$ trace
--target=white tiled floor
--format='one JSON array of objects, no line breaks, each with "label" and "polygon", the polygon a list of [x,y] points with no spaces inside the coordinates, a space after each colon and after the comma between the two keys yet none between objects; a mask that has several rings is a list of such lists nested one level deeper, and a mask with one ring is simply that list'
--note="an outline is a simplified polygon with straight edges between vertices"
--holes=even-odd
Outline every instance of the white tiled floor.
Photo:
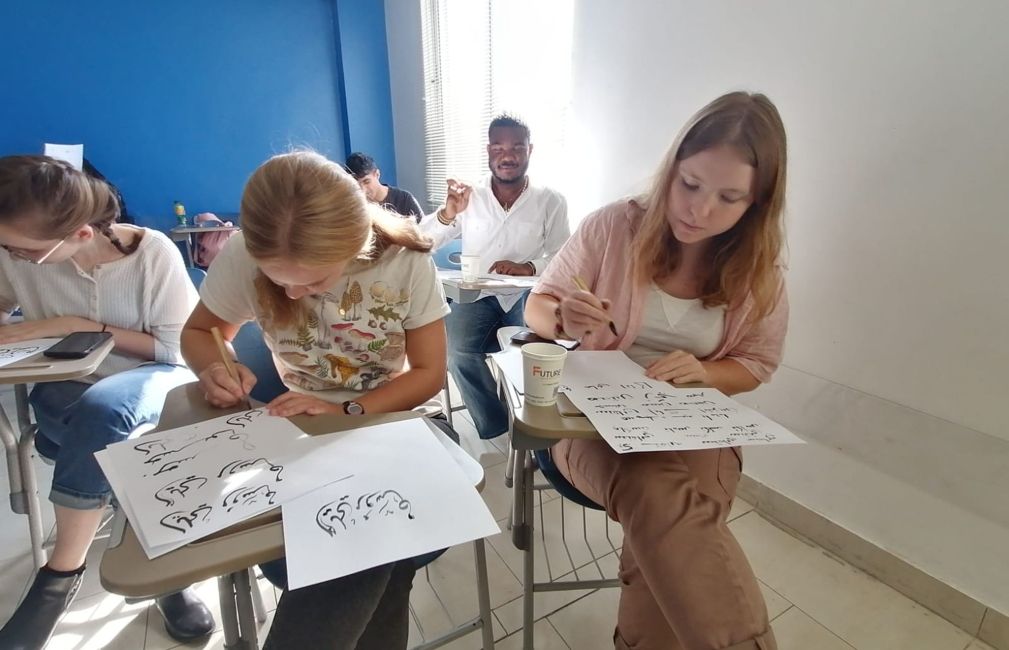
[{"label": "white tiled floor", "polygon": [[[761,584],[781,650],[987,650],[991,648],[874,579],[771,525],[748,505],[739,501],[733,509],[730,526],[748,555]],[[171,648],[223,648],[220,630],[203,644],[179,646],[166,635],[159,613],[148,603],[126,604],[122,598],[105,593],[97,581],[97,570],[105,540],[97,541],[89,556],[90,575],[48,648],[70,650],[113,648],[128,650],[167,650]],[[506,650],[521,649],[521,554],[515,550],[505,529],[511,496],[503,483],[505,460],[501,441],[480,441],[464,411],[455,418],[465,448],[487,468],[487,486],[482,494],[505,531],[489,540],[487,551],[497,647]],[[548,523],[545,541],[537,535],[537,579],[565,576],[574,564],[581,577],[598,577],[596,562],[609,577],[615,573],[621,535],[618,527],[610,523],[609,536],[601,513],[589,512],[586,524],[588,543],[583,542],[581,511],[549,491],[536,506],[538,524],[540,509]],[[619,594],[614,588],[589,592],[551,592],[537,595],[535,633],[537,650],[588,650],[612,648],[611,638]],[[473,556],[469,546],[455,547],[416,577],[412,598],[411,644],[431,638],[476,614]],[[0,620],[8,619],[32,574],[25,518],[4,507],[0,513]],[[206,602],[217,612],[216,581],[208,581],[196,586]],[[268,610],[275,610],[278,594],[265,580],[258,581]],[[470,650],[480,647],[479,636],[474,634],[448,645],[451,650]],[[39,463],[40,484],[45,495],[51,473]],[[563,543],[559,522],[564,507],[567,549]],[[46,503],[47,526],[51,526],[51,510]]]}]

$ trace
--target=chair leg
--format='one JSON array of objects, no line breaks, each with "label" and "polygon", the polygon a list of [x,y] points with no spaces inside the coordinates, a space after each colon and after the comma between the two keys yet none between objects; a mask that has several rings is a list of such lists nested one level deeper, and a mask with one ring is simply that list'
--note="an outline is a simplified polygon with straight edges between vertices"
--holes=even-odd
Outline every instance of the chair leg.
[{"label": "chair leg", "polygon": [[220,606],[221,620],[224,636],[224,647],[229,650],[239,648],[239,640],[240,634],[236,609],[235,588],[232,574],[217,577]]},{"label": "chair leg", "polygon": [[24,514],[24,509],[22,501],[21,473],[18,458],[18,438],[5,411],[0,407],[0,434],[5,450],[10,499],[10,506],[13,512],[19,514]]},{"label": "chair leg", "polygon": [[251,570],[245,569],[218,578],[218,586],[222,626],[224,634],[224,648],[228,650],[258,650],[259,646],[254,599],[252,589],[253,585],[250,581]]},{"label": "chair leg", "polygon": [[487,569],[485,543],[482,538],[474,541],[474,547],[477,575],[478,598],[483,646],[483,650],[494,650],[494,639],[493,616],[490,603],[489,584]]},{"label": "chair leg", "polygon": [[16,384],[15,393],[18,421],[21,433],[17,449],[24,513],[28,515],[30,539],[33,559],[36,569],[43,567],[48,559],[44,549],[45,535],[43,529],[34,463],[34,440],[37,428],[31,421],[27,387],[23,384]]},{"label": "chair leg", "polygon": [[250,571],[247,569],[232,573],[235,587],[236,604],[242,647],[252,649],[258,649],[258,633],[253,592],[254,583],[250,582]]},{"label": "chair leg", "polygon": [[443,390],[444,396],[444,408],[446,417],[450,427],[454,428],[453,411],[451,400],[451,394],[448,376],[446,373],[446,377]]},{"label": "chair leg", "polygon": [[27,439],[23,437],[19,444],[19,461],[22,480],[22,486],[29,524],[30,541],[35,568],[40,568],[46,564],[47,554],[44,548],[45,537],[41,515],[41,507],[39,499],[32,452],[33,442],[31,436]]},{"label": "chair leg", "polygon": [[504,479],[506,487],[510,488],[513,486],[514,474],[514,465],[517,453],[517,452],[512,446],[510,437],[509,435],[508,446],[508,454],[507,452],[508,462],[505,471]]},{"label": "chair leg", "polygon": [[523,454],[526,455],[523,476],[524,510],[526,545],[523,570],[523,650],[534,650],[534,564],[535,542],[534,526],[533,489],[534,472],[532,465],[532,454]]},{"label": "chair leg", "polygon": [[255,617],[257,624],[261,624],[265,622],[267,617],[267,613],[257,579],[255,573],[255,569],[251,567],[248,570],[251,587],[252,599],[255,612]]}]

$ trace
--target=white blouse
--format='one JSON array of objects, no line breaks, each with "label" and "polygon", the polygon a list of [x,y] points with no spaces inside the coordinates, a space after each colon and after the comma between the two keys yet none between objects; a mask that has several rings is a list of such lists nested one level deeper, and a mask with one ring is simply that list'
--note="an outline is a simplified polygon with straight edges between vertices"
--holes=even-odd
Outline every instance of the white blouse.
[{"label": "white blouse", "polygon": [[[9,312],[20,305],[26,321],[46,319],[62,316],[75,316],[116,327],[150,334],[154,339],[154,361],[172,364],[184,364],[180,351],[180,332],[197,301],[197,295],[178,248],[165,234],[146,228],[136,252],[94,267],[90,273],[82,270],[72,258],[59,263],[36,265],[15,259],[0,251],[0,309]],[[93,375],[80,381],[92,382],[141,365],[146,361],[114,349]]]}]

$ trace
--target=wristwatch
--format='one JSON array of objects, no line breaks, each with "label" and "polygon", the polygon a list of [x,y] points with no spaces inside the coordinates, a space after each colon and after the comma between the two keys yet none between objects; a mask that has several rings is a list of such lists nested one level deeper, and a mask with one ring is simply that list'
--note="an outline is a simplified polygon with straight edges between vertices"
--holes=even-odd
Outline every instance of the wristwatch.
[{"label": "wristwatch", "polygon": [[343,404],[343,409],[345,414],[352,415],[363,415],[365,412],[364,407],[359,403],[355,401],[344,401]]}]

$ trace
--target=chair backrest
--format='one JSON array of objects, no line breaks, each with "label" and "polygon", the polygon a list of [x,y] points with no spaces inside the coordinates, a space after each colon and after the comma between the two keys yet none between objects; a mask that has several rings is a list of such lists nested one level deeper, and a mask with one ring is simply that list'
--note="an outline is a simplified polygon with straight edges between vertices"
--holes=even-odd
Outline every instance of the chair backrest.
[{"label": "chair backrest", "polygon": [[440,248],[432,252],[436,267],[440,269],[449,270],[461,270],[461,263],[462,239],[454,239],[449,242]]},{"label": "chair backrest", "polygon": [[194,267],[188,267],[187,271],[191,280],[198,292],[203,282],[207,274],[205,270]]},{"label": "chair backrest", "polygon": [[[262,402],[268,402],[288,390],[282,381],[276,369],[272,355],[264,340],[261,328],[251,320],[241,327],[233,340],[232,345],[240,362],[251,370],[257,376],[257,383],[251,392],[251,397]],[[204,270],[193,267],[187,269],[190,278],[198,291],[207,274]]]},{"label": "chair backrest", "polygon": [[268,402],[288,390],[279,376],[271,352],[265,343],[261,328],[253,320],[244,324],[234,338],[232,344],[239,362],[249,368],[257,378],[257,383],[250,394],[252,398],[262,402]]}]

